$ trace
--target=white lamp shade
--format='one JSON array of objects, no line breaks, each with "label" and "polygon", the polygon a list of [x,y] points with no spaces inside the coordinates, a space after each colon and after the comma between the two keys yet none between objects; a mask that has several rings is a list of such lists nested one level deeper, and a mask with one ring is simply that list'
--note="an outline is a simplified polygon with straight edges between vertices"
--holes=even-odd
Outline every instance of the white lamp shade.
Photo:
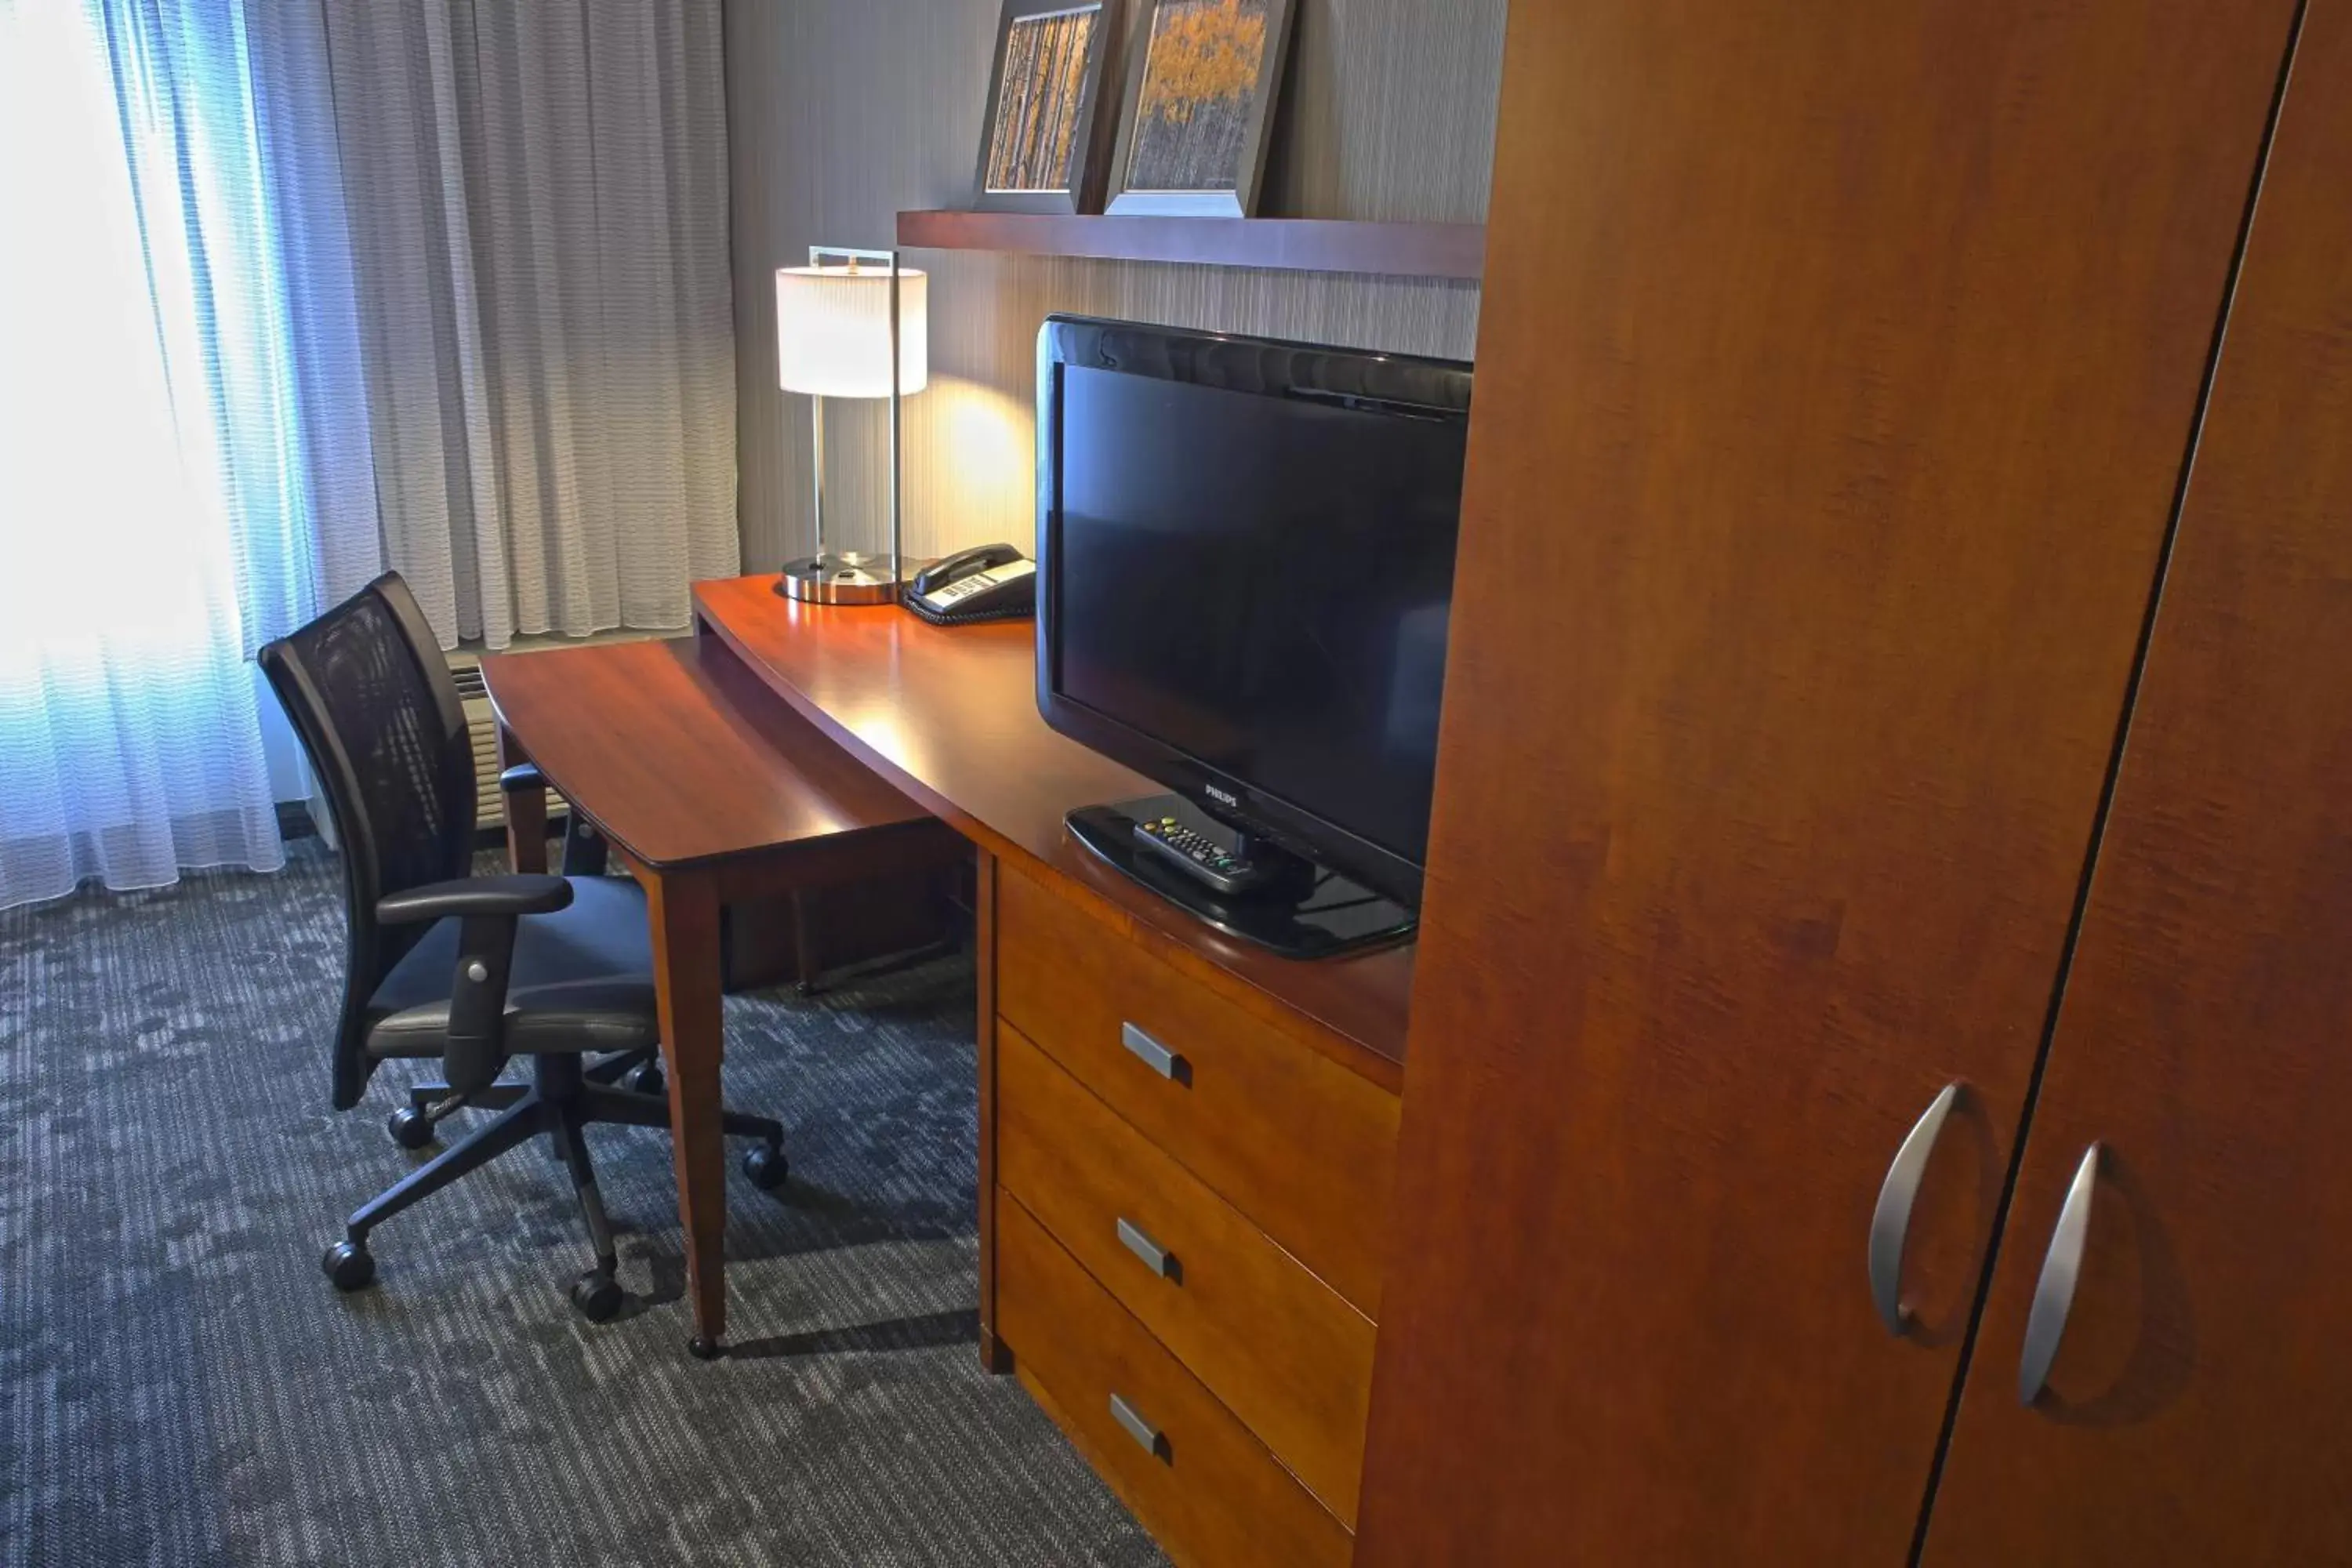
[{"label": "white lamp shade", "polygon": [[[779,384],[782,390],[831,397],[883,398],[890,395],[890,272],[887,267],[808,266],[778,269],[775,273]],[[898,270],[900,392],[910,395],[925,387],[928,369],[927,277],[921,270]]]}]

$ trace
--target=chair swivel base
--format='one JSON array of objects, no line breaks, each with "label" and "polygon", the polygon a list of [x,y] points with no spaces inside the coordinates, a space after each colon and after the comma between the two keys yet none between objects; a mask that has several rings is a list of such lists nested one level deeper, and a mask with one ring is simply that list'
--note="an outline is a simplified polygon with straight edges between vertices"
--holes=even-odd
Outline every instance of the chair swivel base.
[{"label": "chair swivel base", "polygon": [[[411,1087],[409,1106],[394,1110],[387,1120],[387,1133],[397,1146],[415,1152],[432,1143],[438,1122],[457,1110],[504,1110],[520,1100],[528,1090],[525,1085],[501,1080],[461,1099],[446,1082],[423,1082]],[[584,1083],[606,1085],[624,1084],[639,1094],[658,1098],[666,1094],[666,1078],[656,1050],[647,1049],[616,1054],[583,1068],[582,1075]]]},{"label": "chair swivel base", "polygon": [[[376,1268],[367,1240],[373,1228],[417,1202],[544,1133],[569,1171],[592,1241],[594,1263],[572,1287],[572,1305],[593,1322],[616,1316],[627,1299],[615,1279],[617,1258],[583,1131],[594,1122],[669,1129],[667,1100],[599,1080],[643,1065],[635,1058],[613,1058],[585,1069],[577,1056],[536,1057],[533,1085],[496,1084],[462,1102],[499,1110],[497,1116],[356,1211],[348,1220],[346,1238],[327,1249],[321,1269],[339,1290],[354,1291],[373,1282]],[[780,1122],[727,1110],[720,1119],[724,1134],[760,1139],[743,1162],[746,1175],[764,1190],[782,1185],[789,1174]],[[391,1126],[395,1141],[413,1148],[430,1139],[434,1123],[458,1107],[443,1089],[443,1099],[396,1111]],[[690,1349],[705,1360],[719,1351],[698,1341]],[[409,1142],[420,1125],[425,1137]]]}]

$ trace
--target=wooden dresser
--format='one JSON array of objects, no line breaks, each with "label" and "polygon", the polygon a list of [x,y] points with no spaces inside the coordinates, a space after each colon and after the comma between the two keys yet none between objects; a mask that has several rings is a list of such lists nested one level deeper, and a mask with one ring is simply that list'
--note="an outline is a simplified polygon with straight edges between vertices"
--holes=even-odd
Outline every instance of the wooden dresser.
[{"label": "wooden dresser", "polygon": [[999,865],[989,893],[993,1014],[982,1019],[993,1115],[987,1120],[995,1328],[1025,1383],[1177,1558],[1206,1563],[1344,1563],[1349,1560],[1361,1466],[1381,1267],[1381,1234],[1393,1175],[1399,1098],[1347,1062],[1352,1048],[1305,1019],[1265,1020],[1154,956],[1116,911],[1010,865]]},{"label": "wooden dresser", "polygon": [[1068,808],[1155,792],[1142,777],[1047,730],[1034,709],[1032,630],[1025,625],[935,629],[895,609],[820,608],[779,601],[763,577],[698,586],[701,626],[820,728],[972,840],[979,853],[982,1356],[993,1370],[1013,1372],[1176,1561],[1198,1568],[1339,1568],[1352,1557],[1399,1121],[1411,949],[1313,964],[1285,961],[1226,939],[1100,866],[1062,829]]},{"label": "wooden dresser", "polygon": [[1360,1568],[1538,1564],[1877,1564],[2005,1568],[2352,1563],[2351,1174],[2340,1120],[2352,1097],[2352,0],[1719,3],[1567,0],[1511,6],[1401,1157],[1359,1530]]}]

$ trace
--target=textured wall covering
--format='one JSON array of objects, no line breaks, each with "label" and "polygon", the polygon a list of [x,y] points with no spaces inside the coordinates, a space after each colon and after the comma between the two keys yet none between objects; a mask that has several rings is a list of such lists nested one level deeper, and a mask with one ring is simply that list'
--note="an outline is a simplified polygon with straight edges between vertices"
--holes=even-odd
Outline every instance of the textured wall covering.
[{"label": "textured wall covering", "polygon": [[[968,205],[1000,0],[730,0],[726,33],[738,340],[740,502],[745,570],[771,570],[811,543],[807,404],[774,385],[772,268],[803,261],[809,243],[884,247],[900,208]],[[931,251],[908,254],[931,273],[931,385],[907,404],[907,542],[920,556],[1002,537],[1029,548],[1034,535],[1033,406],[1034,331],[1049,310],[1072,310],[1468,358],[1474,344],[1478,291],[1474,285]],[[1298,0],[1297,33],[1269,161],[1266,215],[1437,221],[1482,221],[1488,184],[1506,0]],[[869,548],[882,543],[883,416],[875,409],[836,404],[827,407],[830,543]]]}]

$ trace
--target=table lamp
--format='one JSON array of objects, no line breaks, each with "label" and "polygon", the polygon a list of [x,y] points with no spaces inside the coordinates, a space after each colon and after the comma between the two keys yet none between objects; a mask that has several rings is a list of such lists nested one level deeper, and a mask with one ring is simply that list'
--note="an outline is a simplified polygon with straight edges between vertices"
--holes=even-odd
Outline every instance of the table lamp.
[{"label": "table lamp", "polygon": [[[775,275],[780,389],[810,395],[815,539],[814,554],[785,563],[776,591],[791,598],[830,604],[868,604],[896,601],[900,590],[902,554],[900,463],[902,398],[927,384],[927,275],[898,266],[897,252],[811,246],[806,267],[779,268]],[[824,402],[828,397],[889,398],[889,551],[887,558],[870,552],[826,551]]]}]

